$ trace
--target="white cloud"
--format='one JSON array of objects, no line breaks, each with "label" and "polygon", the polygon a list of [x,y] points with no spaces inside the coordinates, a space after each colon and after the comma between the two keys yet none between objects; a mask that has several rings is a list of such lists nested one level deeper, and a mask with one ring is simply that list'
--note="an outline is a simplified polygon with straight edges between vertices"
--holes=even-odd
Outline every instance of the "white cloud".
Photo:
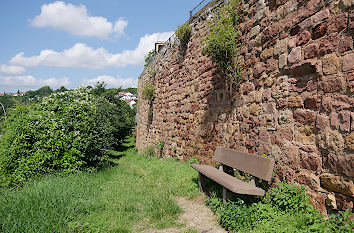
[{"label": "white cloud", "polygon": [[24,57],[24,53],[22,52],[18,54],[10,60],[10,64],[14,65],[30,67],[38,66],[61,67],[69,68],[68,67],[96,69],[100,69],[108,67],[124,67],[128,65],[144,65],[144,56],[153,48],[156,41],[166,41],[174,32],[164,32],[160,33],[148,34],[141,38],[137,47],[133,50],[126,50],[120,53],[114,54],[110,53],[103,47],[95,49],[82,43],[77,43],[71,48],[59,52],[52,50],[42,50],[38,56]]},{"label": "white cloud", "polygon": [[25,88],[34,87],[49,86],[55,88],[62,86],[66,86],[67,87],[71,85],[71,83],[67,77],[61,78],[57,78],[53,77],[48,79],[38,79],[30,75],[22,75],[20,76],[0,76],[0,83],[5,87],[20,87]]},{"label": "white cloud", "polygon": [[124,79],[119,77],[116,78],[111,76],[103,75],[104,76],[100,76],[90,79],[86,79],[85,77],[82,81],[82,85],[85,86],[93,86],[98,82],[107,84],[107,87],[112,88],[116,88],[121,87],[125,88],[132,87],[137,87],[138,83],[138,80],[133,78],[128,78]]},{"label": "white cloud", "polygon": [[30,21],[31,25],[41,28],[44,27],[50,27],[61,30],[69,32],[71,34],[75,35],[93,37],[97,37],[103,39],[107,39],[111,37],[115,33],[117,33],[113,36],[118,37],[124,35],[124,30],[128,23],[128,22],[121,18],[114,25],[105,18],[98,16],[93,17],[88,14],[87,9],[84,5],[77,6],[69,3],[67,4],[61,1],[55,1],[57,2],[42,5],[40,14]]},{"label": "white cloud", "polygon": [[18,66],[14,66],[3,64],[4,65],[0,65],[0,72],[11,75],[18,75],[26,73],[26,69],[24,67]]}]

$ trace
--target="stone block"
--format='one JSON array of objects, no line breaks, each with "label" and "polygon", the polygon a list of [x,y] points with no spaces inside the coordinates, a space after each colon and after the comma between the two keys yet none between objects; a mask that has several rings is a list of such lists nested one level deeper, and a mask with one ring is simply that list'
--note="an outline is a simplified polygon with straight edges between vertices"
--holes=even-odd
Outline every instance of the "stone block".
[{"label": "stone block", "polygon": [[332,33],[326,37],[316,40],[319,44],[319,54],[322,56],[335,52],[339,44],[339,37],[338,33]]},{"label": "stone block", "polygon": [[328,9],[324,9],[326,10],[323,10],[319,12],[312,16],[313,23],[315,24],[324,20],[328,18],[329,18],[330,14],[329,10]]},{"label": "stone block", "polygon": [[320,96],[316,95],[314,95],[307,97],[304,101],[304,106],[307,110],[308,109],[318,110],[321,105],[321,101]]},{"label": "stone block", "polygon": [[341,52],[341,53],[346,51],[354,49],[353,48],[353,41],[352,36],[347,35],[343,35],[340,40],[339,43],[339,52]]},{"label": "stone block", "polygon": [[278,55],[283,53],[286,52],[287,52],[288,40],[288,38],[285,38],[285,39],[277,41],[277,43],[275,44],[273,52],[274,52],[274,55]]},{"label": "stone block", "polygon": [[301,60],[301,47],[295,47],[295,49],[294,47],[288,56],[288,62],[291,64],[299,63]]},{"label": "stone block", "polygon": [[294,138],[296,142],[303,144],[310,144],[314,145],[316,142],[316,138],[314,134],[314,128],[308,125],[303,125],[297,128],[296,129],[294,133]]},{"label": "stone block", "polygon": [[294,119],[298,122],[306,124],[311,124],[315,122],[316,118],[316,112],[312,111],[313,110],[303,109],[296,109],[294,112]]},{"label": "stone block", "polygon": [[257,62],[254,66],[253,70],[253,74],[257,77],[259,77],[266,69],[266,64],[262,62]]},{"label": "stone block", "polygon": [[261,52],[260,56],[262,60],[269,58],[273,56],[274,50],[273,48],[268,48],[270,49],[266,49]]},{"label": "stone block", "polygon": [[308,59],[314,58],[318,56],[319,52],[319,45],[316,43],[312,43],[314,44],[311,44],[305,47],[304,52],[304,58],[305,60]]},{"label": "stone block", "polygon": [[334,152],[337,154],[344,150],[344,140],[342,135],[337,131],[332,130],[328,128],[327,128],[319,133],[317,137],[317,142],[320,147]]},{"label": "stone block", "polygon": [[251,29],[250,36],[252,38],[256,37],[260,32],[260,25],[258,25],[256,26]]},{"label": "stone block", "polygon": [[354,152],[354,132],[352,132],[352,133],[346,136],[345,139],[345,149],[350,150],[348,151]]},{"label": "stone block", "polygon": [[287,57],[288,57],[286,53],[284,53],[280,55],[279,58],[279,69],[283,69],[287,64]]},{"label": "stone block", "polygon": [[320,88],[326,93],[330,93],[344,91],[345,93],[345,89],[346,83],[342,76],[324,76],[326,77],[322,77],[322,81],[320,83]]},{"label": "stone block", "polygon": [[323,73],[328,74],[333,74],[337,73],[340,69],[340,61],[336,54],[332,53],[324,56],[322,62],[323,69]]},{"label": "stone block", "polygon": [[326,189],[331,191],[347,195],[354,197],[354,186],[353,181],[347,181],[342,178],[343,177],[336,176],[332,174],[328,173],[323,173],[325,174],[321,174],[320,177],[321,186]]},{"label": "stone block", "polygon": [[328,20],[328,33],[339,32],[345,29],[347,25],[347,21],[348,19],[347,15],[348,13],[346,12],[341,14],[333,16]]},{"label": "stone block", "polygon": [[312,189],[315,190],[319,190],[320,188],[320,181],[319,177],[314,174],[313,173],[306,170],[301,170],[300,172],[296,174],[295,179],[299,184],[306,185]]},{"label": "stone block", "polygon": [[314,27],[312,37],[313,40],[315,40],[324,36],[327,32],[327,23],[322,23]]},{"label": "stone block", "polygon": [[341,111],[339,114],[340,121],[339,125],[339,129],[344,132],[349,132],[350,130],[351,122],[350,118],[351,120],[351,112],[349,111]]},{"label": "stone block", "polygon": [[320,154],[314,153],[310,153],[302,151],[300,151],[300,156],[301,160],[300,164],[302,168],[313,171],[318,172],[320,172],[322,168],[322,156],[321,158]]},{"label": "stone block", "polygon": [[309,31],[305,31],[301,33],[297,36],[296,45],[299,46],[300,46],[307,43],[310,39],[311,37],[311,33]]},{"label": "stone block", "polygon": [[349,8],[354,5],[354,0],[340,0],[340,2],[341,6],[345,8]]},{"label": "stone block", "polygon": [[342,67],[343,72],[345,72],[349,71],[354,70],[354,53],[352,53],[345,55],[343,58],[343,69]]},{"label": "stone block", "polygon": [[321,130],[325,130],[329,125],[329,117],[327,115],[323,114],[317,114],[316,121],[316,125],[315,123],[316,128],[320,129]]},{"label": "stone block", "polygon": [[325,165],[327,167],[336,174],[338,175],[345,176],[352,178],[354,178],[354,172],[353,174],[354,166],[354,156],[353,154],[349,155],[342,155],[332,154],[333,153],[329,154],[326,162]]}]

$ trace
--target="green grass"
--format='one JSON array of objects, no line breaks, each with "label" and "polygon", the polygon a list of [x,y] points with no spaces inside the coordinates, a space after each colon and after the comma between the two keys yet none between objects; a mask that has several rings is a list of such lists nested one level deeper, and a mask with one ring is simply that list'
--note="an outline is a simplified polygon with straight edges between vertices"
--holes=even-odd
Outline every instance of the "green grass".
[{"label": "green grass", "polygon": [[16,190],[1,190],[0,195],[0,232],[137,232],[147,228],[164,228],[182,225],[176,221],[182,211],[174,200],[174,196],[182,196],[192,198],[198,195],[198,188],[196,183],[197,173],[187,163],[178,163],[171,159],[160,159],[138,155],[135,149],[132,139],[125,145],[126,151],[111,153],[118,158],[113,160],[117,165],[98,172],[86,172],[70,175],[57,174],[48,176],[38,181],[27,183],[23,188]]}]

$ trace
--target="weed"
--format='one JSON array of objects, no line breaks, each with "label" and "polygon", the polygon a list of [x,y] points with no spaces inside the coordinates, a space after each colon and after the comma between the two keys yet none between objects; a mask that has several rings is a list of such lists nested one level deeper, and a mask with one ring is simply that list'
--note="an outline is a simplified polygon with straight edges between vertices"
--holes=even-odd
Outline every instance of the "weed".
[{"label": "weed", "polygon": [[176,37],[177,37],[183,46],[187,45],[191,36],[191,27],[187,22],[186,24],[180,25],[176,31],[175,32]]},{"label": "weed", "polygon": [[145,156],[151,157],[155,156],[155,149],[154,147],[150,145],[151,146],[146,147],[143,153]]},{"label": "weed", "polygon": [[156,95],[154,90],[154,86],[151,84],[145,84],[142,93],[142,97],[143,99],[153,101]]}]

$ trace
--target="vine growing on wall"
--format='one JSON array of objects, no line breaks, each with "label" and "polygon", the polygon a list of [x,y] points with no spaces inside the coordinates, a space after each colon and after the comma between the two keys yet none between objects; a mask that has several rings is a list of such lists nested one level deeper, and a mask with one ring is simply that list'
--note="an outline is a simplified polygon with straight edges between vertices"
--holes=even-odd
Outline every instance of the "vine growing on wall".
[{"label": "vine growing on wall", "polygon": [[156,96],[155,89],[153,85],[151,84],[146,84],[143,89],[142,94],[142,98],[149,101],[149,105],[148,120],[148,124],[149,126],[152,122],[153,116],[153,102]]},{"label": "vine growing on wall", "polygon": [[210,24],[210,32],[206,38],[206,42],[203,51],[206,55],[210,56],[217,65],[219,69],[225,77],[229,87],[238,86],[241,80],[241,68],[238,64],[237,60],[237,56],[241,46],[240,35],[241,37],[241,32],[237,26],[241,23],[243,18],[242,16],[243,12],[241,7],[240,0],[231,0],[228,4],[221,8],[216,14],[215,18]]},{"label": "vine growing on wall", "polygon": [[192,27],[187,23],[184,24],[179,26],[175,33],[176,36],[180,42],[178,54],[179,60],[183,60],[182,59],[186,53],[188,43],[191,37]]}]

